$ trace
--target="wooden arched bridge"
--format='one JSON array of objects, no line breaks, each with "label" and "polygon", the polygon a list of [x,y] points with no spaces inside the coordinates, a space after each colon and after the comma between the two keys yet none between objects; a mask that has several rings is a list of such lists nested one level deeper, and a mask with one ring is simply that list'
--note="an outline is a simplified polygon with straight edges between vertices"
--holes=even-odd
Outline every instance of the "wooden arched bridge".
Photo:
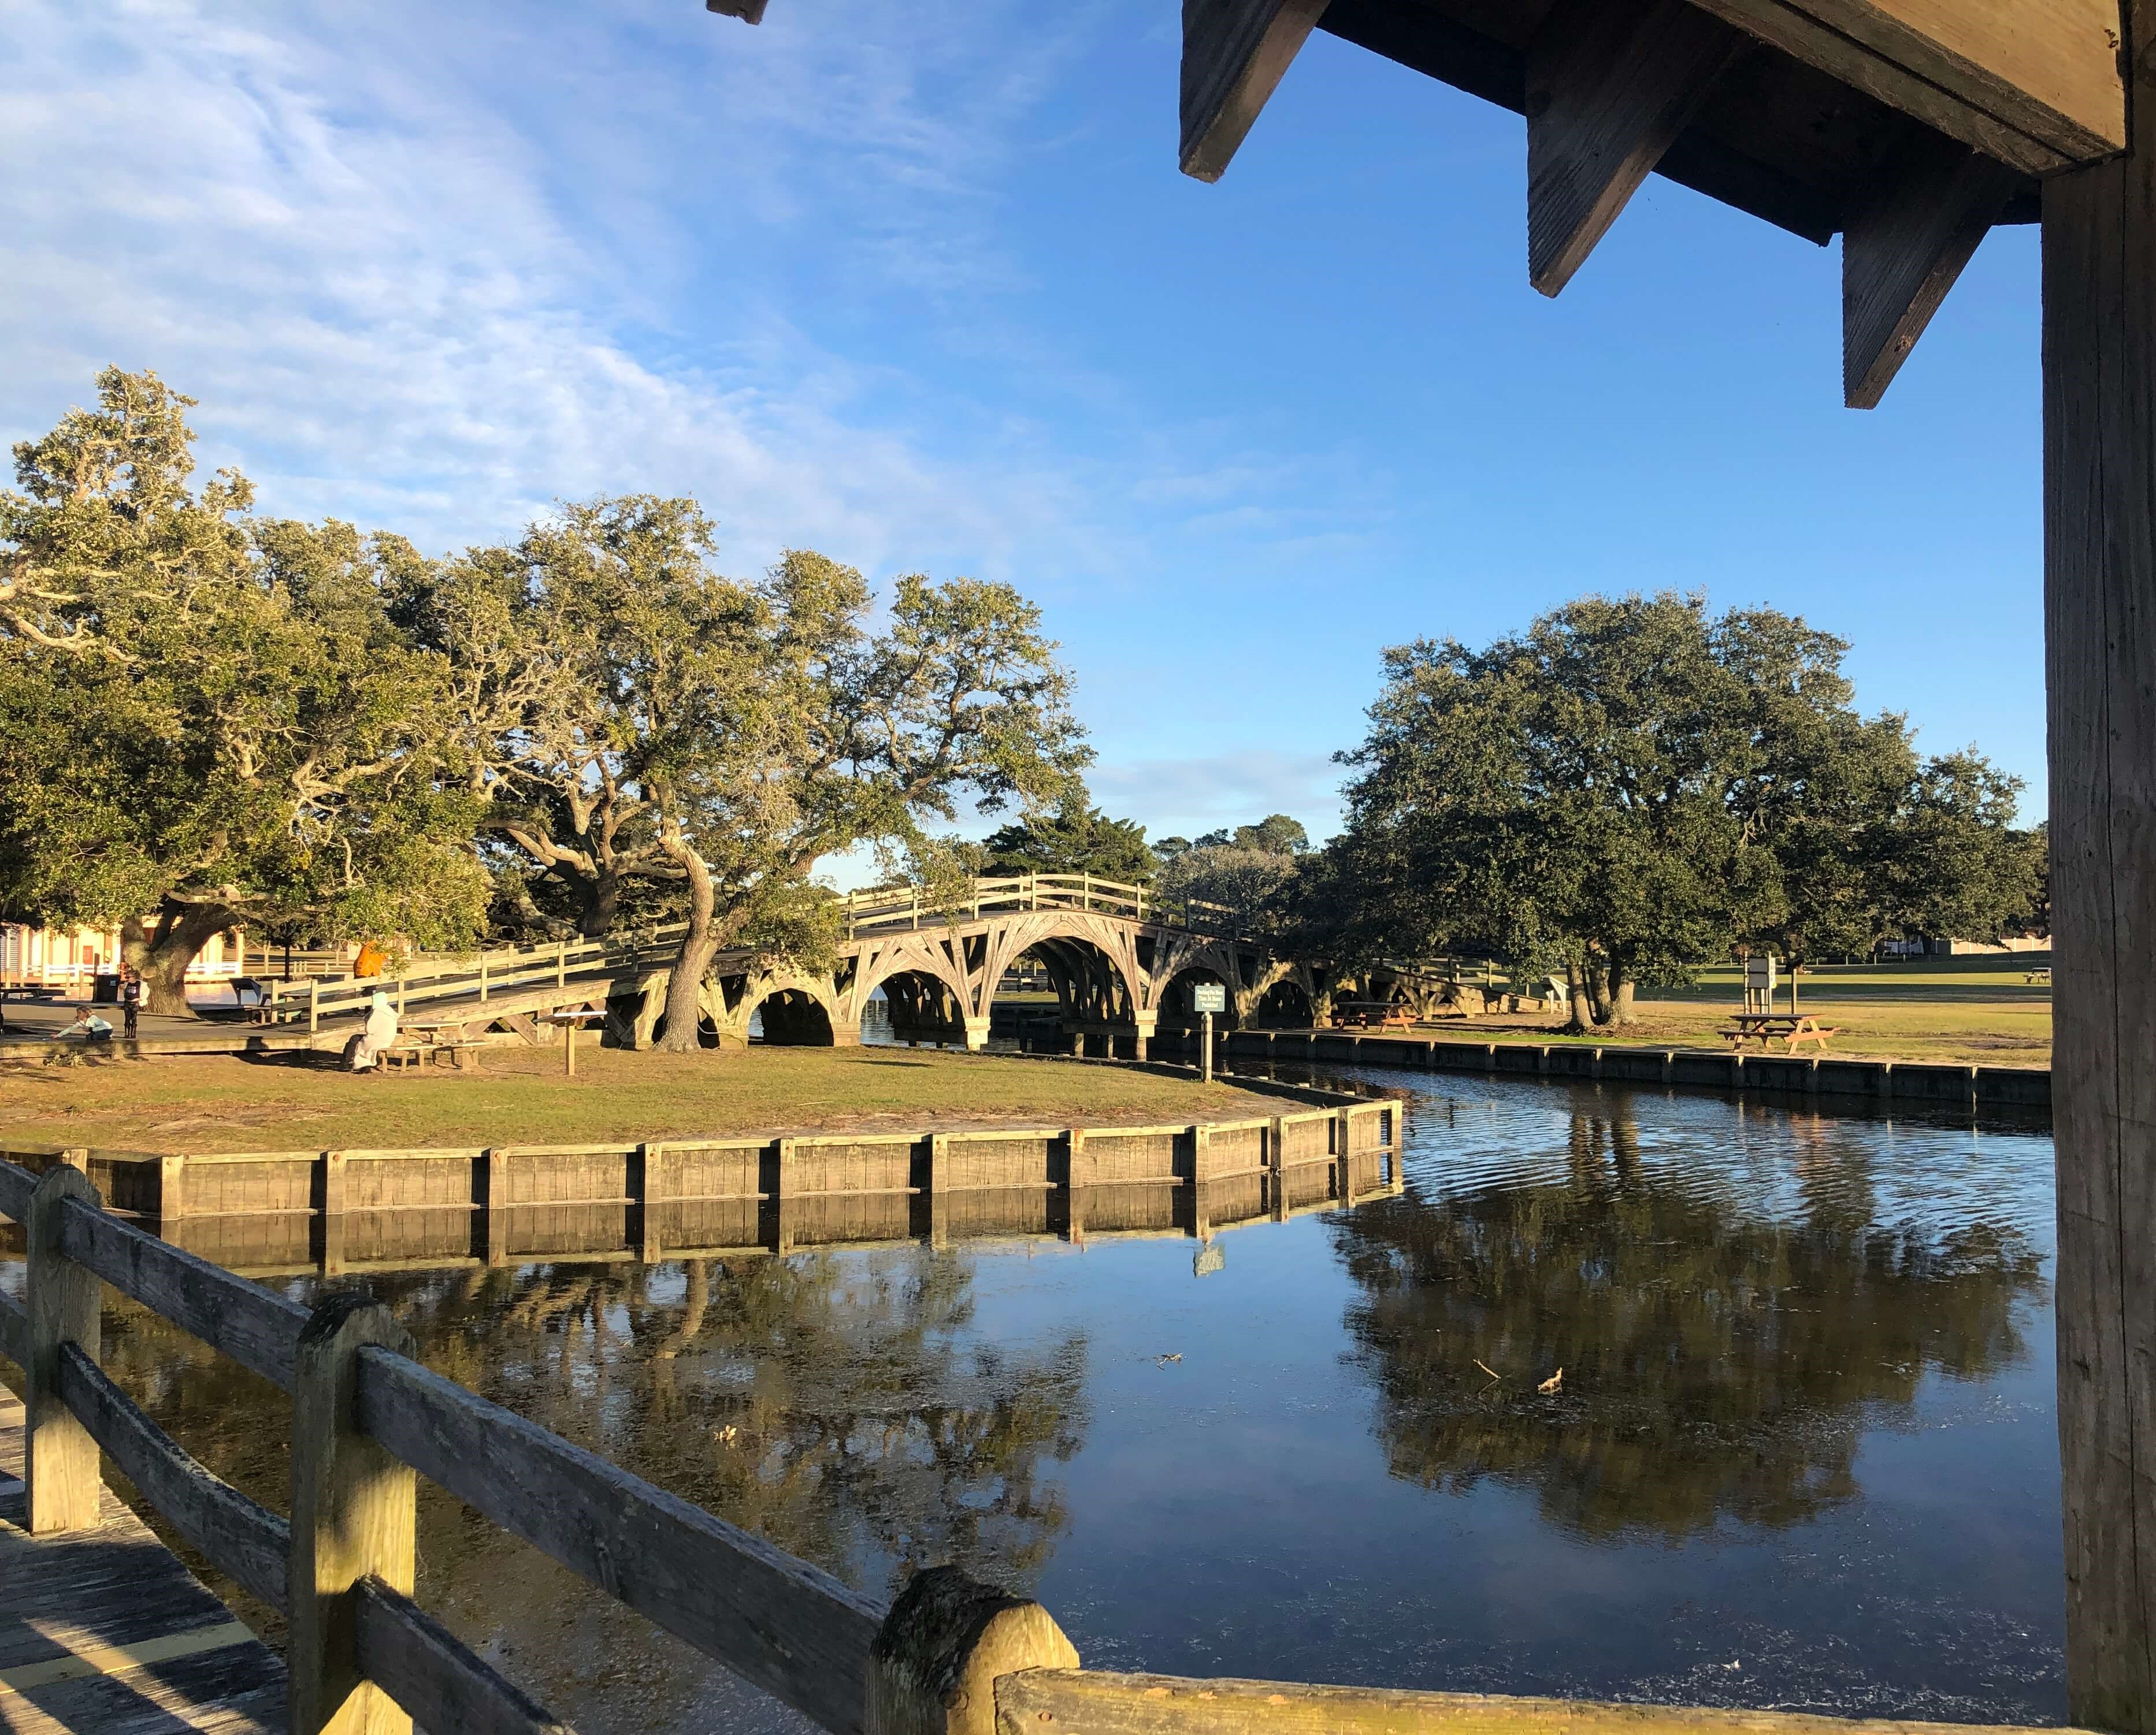
[{"label": "wooden arched bridge", "polygon": [[[984,1047],[998,988],[1022,959],[1039,968],[1055,997],[1040,1013],[1072,1046],[1143,1058],[1163,1028],[1178,1034],[1192,1025],[1191,988],[1216,983],[1226,989],[1225,1028],[1324,1024],[1337,998],[1387,999],[1426,1013],[1453,991],[1436,967],[1398,966],[1348,976],[1241,932],[1233,910],[1193,901],[1162,900],[1143,887],[1085,875],[1031,874],[976,880],[941,901],[916,886],[857,891],[842,900],[843,939],[829,968],[743,951],[721,954],[700,992],[704,1038],[726,1046],[747,1041],[754,1021],[769,1041],[856,1045],[872,1002],[880,994],[897,1034]],[[263,1016],[280,1024],[305,1019],[311,1030],[361,1009],[374,990],[390,992],[407,1019],[470,1035],[507,1029],[538,1040],[555,1013],[586,1009],[606,1013],[608,1040],[629,1047],[651,1044],[663,1020],[665,989],[681,932],[678,924],[604,940],[501,950],[410,968],[395,978],[307,982],[274,987]]]}]

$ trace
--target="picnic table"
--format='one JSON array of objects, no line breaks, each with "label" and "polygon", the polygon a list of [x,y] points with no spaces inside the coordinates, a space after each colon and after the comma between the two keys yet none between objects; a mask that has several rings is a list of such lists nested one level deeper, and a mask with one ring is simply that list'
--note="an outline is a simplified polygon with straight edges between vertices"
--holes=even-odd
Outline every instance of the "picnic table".
[{"label": "picnic table", "polygon": [[2035,967],[2025,972],[2025,981],[2030,983],[2041,983],[2049,986],[2052,978],[2051,967]]},{"label": "picnic table", "polygon": [[1784,1039],[1787,1052],[1794,1053],[1800,1044],[1811,1043],[1823,1052],[1830,1039],[1839,1033],[1835,1028],[1821,1026],[1814,1015],[1789,1013],[1742,1012],[1732,1014],[1731,1024],[1722,1029],[1720,1033],[1735,1051],[1742,1049],[1748,1042],[1757,1041],[1763,1052],[1775,1038]]},{"label": "picnic table", "polygon": [[469,1053],[470,1069],[479,1070],[479,1050],[485,1045],[481,1039],[463,1036],[461,1023],[434,1023],[407,1025],[382,1057],[386,1064],[420,1066],[449,1059],[457,1070],[465,1070]]},{"label": "picnic table", "polygon": [[1331,1022],[1334,1028],[1372,1027],[1412,1027],[1417,1021],[1413,1008],[1404,1004],[1382,1002],[1335,1002]]}]

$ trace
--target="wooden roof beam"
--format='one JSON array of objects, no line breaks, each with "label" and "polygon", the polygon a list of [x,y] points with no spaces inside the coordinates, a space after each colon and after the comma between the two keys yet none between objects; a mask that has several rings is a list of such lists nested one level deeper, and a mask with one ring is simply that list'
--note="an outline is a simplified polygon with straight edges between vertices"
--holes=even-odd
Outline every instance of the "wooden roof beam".
[{"label": "wooden roof beam", "polygon": [[1874,206],[1849,225],[1843,238],[1845,402],[1852,408],[1875,408],[1944,298],[2020,183],[2017,171],[1947,140],[1938,140],[1902,169]]},{"label": "wooden roof beam", "polygon": [[1181,71],[1181,169],[1187,174],[1209,182],[1218,180],[1325,8],[1327,0],[1183,0],[1183,44]]},{"label": "wooden roof beam", "polygon": [[2042,176],[2099,161],[2123,149],[2127,136],[2118,0],[1696,0],[1705,10],[2004,163]]},{"label": "wooden roof beam", "polygon": [[1526,56],[1526,112],[1527,122],[1529,277],[1533,287],[1548,296],[1559,293],[1687,125],[1717,77],[1752,47],[1751,38],[1682,0],[1559,0],[1530,42]]}]

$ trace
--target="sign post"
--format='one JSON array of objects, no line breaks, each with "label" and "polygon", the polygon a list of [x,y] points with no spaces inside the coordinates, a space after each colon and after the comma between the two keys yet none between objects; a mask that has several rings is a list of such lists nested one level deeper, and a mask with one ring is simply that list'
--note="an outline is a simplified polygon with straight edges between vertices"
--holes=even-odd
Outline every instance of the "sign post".
[{"label": "sign post", "polygon": [[1226,1007],[1224,986],[1216,983],[1199,983],[1193,986],[1193,1007],[1201,1016],[1201,1079],[1209,1085],[1213,1081],[1213,1018],[1215,1013],[1224,1013]]}]

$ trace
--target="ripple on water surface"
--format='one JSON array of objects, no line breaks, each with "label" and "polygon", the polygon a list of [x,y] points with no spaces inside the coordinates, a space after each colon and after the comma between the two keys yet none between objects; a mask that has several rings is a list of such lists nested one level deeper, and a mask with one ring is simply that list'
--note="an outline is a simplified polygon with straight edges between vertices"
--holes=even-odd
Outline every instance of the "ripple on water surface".
[{"label": "ripple on water surface", "polygon": [[[377,1276],[438,1368],[879,1593],[914,1564],[952,1558],[1039,1594],[1095,1666],[2005,1722],[2063,1716],[2061,1577],[2050,1327],[2051,1140],[2039,1127],[1815,1116],[1702,1096],[1368,1072],[1352,1075],[1406,1094],[1406,1188],[1358,1209],[1235,1229],[1202,1265],[1184,1239],[915,1246],[660,1265],[562,1265]],[[705,1662],[437,1496],[422,1502],[422,1597],[588,1734],[789,1722]],[[282,1507],[284,1400],[136,1312],[111,1317],[107,1359],[171,1428],[223,1472]]]}]

